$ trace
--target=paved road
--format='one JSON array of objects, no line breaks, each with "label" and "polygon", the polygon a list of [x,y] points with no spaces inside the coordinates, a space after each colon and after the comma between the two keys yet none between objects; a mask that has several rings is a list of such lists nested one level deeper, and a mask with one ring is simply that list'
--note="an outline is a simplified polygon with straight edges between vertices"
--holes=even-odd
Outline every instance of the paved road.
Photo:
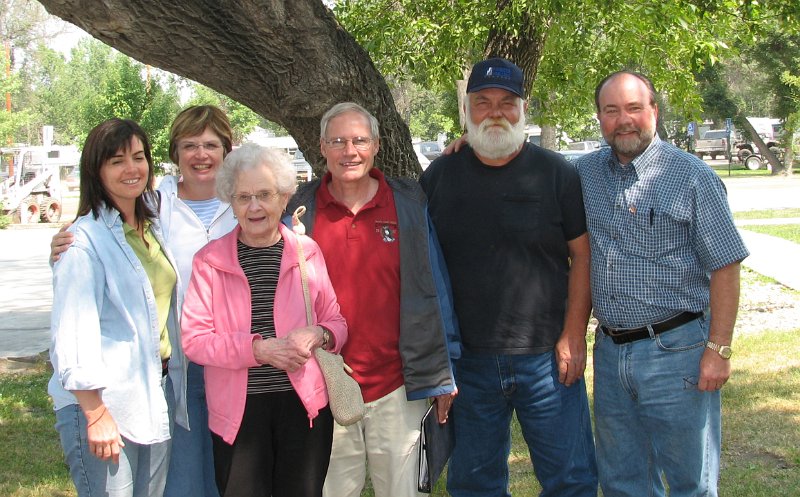
[{"label": "paved road", "polygon": [[38,227],[36,228],[0,230],[0,321],[0,357],[14,357],[34,355],[47,349],[49,342],[49,325],[52,300],[51,273],[47,260],[49,253],[49,240],[58,229]]},{"label": "paved road", "polygon": [[729,201],[732,211],[736,212],[749,210],[764,209],[800,208],[800,174],[789,178],[781,177],[739,177],[723,178],[723,182],[727,188]]},{"label": "paved road", "polygon": [[[52,299],[51,274],[47,261],[50,239],[58,228],[39,225],[32,227],[0,230],[0,317],[0,358],[32,356],[46,350],[49,345],[49,322]],[[755,209],[800,208],[800,177],[790,178],[736,178],[724,179],[732,208],[736,211]],[[790,286],[800,289],[800,264],[780,264],[788,250],[796,250],[798,255],[787,258],[794,261],[800,260],[800,246],[762,235],[745,232],[745,240],[753,255],[744,263]],[[63,220],[73,220],[77,207],[77,198],[65,198]]]}]

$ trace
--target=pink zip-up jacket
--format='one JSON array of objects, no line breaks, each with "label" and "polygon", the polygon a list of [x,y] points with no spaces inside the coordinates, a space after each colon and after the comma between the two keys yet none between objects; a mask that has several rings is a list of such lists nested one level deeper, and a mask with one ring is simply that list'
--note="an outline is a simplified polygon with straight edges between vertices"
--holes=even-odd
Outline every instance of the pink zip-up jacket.
[{"label": "pink zip-up jacket", "polygon": [[[185,295],[181,326],[182,342],[186,356],[194,362],[204,366],[210,429],[232,445],[242,422],[247,392],[248,368],[259,366],[252,349],[253,341],[262,339],[259,334],[251,332],[251,295],[248,281],[238,262],[237,241],[241,229],[238,225],[231,233],[209,243],[194,256],[191,279]],[[307,264],[308,282],[312,305],[313,323],[327,328],[335,337],[335,351],[339,352],[347,339],[347,329],[333,290],[322,254],[317,244],[307,236],[298,236],[281,224],[279,229],[284,241],[284,246],[274,304],[274,318],[277,337],[284,337],[292,330],[306,326],[306,313],[298,261],[297,243],[301,241]],[[312,422],[319,410],[329,404],[325,382],[316,359],[312,356],[304,366],[288,375]]]}]

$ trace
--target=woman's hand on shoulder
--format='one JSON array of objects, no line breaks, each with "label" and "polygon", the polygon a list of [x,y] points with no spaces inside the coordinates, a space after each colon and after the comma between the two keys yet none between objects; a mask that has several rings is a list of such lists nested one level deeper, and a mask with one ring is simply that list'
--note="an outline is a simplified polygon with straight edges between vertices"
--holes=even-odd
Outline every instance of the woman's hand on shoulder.
[{"label": "woman's hand on shoulder", "polygon": [[51,241],[50,263],[51,265],[60,259],[60,254],[64,253],[71,245],[74,240],[74,235],[70,232],[66,231],[72,223],[67,223],[54,235]]}]

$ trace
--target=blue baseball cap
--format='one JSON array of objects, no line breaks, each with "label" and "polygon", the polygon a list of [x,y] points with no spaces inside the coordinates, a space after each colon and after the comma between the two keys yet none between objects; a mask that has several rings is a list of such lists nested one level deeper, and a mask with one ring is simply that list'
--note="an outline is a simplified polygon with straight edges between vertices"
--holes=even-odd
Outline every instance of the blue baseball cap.
[{"label": "blue baseball cap", "polygon": [[474,65],[469,79],[466,92],[469,93],[476,92],[488,88],[498,88],[506,90],[524,99],[524,93],[523,85],[524,79],[522,70],[515,64],[505,59],[499,58],[491,58],[479,62]]}]

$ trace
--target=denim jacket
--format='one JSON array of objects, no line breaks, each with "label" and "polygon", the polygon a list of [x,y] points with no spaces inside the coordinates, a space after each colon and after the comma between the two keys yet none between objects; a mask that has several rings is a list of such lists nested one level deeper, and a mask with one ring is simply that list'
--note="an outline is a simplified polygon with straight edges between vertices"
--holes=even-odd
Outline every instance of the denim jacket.
[{"label": "denim jacket", "polygon": [[[122,436],[140,444],[158,443],[170,438],[168,407],[162,388],[162,364],[159,352],[160,333],[155,298],[147,275],[137,256],[125,240],[122,217],[116,210],[102,206],[97,219],[90,213],[79,218],[69,229],[74,235],[74,243],[53,267],[53,296],[50,355],[54,371],[48,386],[56,410],[78,402],[70,390],[100,390],[103,401],[116,422]],[[177,325],[177,293],[173,290],[168,326],[172,347],[180,347],[179,329]],[[154,220],[151,229],[174,268],[175,263],[165,246],[158,223]],[[177,421],[185,425],[185,396],[179,396]]]}]

